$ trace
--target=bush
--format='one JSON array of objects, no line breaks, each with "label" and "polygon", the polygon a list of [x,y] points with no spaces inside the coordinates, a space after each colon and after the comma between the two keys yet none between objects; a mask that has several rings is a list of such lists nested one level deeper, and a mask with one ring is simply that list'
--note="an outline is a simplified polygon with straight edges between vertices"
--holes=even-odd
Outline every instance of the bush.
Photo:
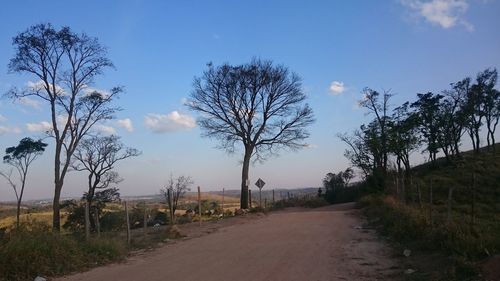
[{"label": "bush", "polygon": [[392,238],[397,242],[416,249],[433,252],[437,249],[443,256],[450,256],[453,263],[449,265],[448,277],[459,280],[476,275],[477,271],[473,266],[474,262],[482,259],[499,250],[500,242],[497,232],[478,223],[475,230],[462,221],[436,223],[432,224],[427,216],[420,210],[404,204],[390,196],[369,195],[360,199],[359,204],[364,207],[364,212],[372,223],[378,228],[381,233]]},{"label": "bush", "polygon": [[80,241],[74,237],[50,232],[50,228],[47,224],[34,223],[22,224],[19,229],[11,232],[9,237],[0,247],[0,280],[32,280],[37,276],[52,276],[59,275],[81,270],[97,264],[102,264],[111,261],[122,259],[126,254],[126,247],[122,244],[117,243],[115,240],[91,240],[87,242]]},{"label": "bush", "polygon": [[120,231],[125,229],[126,227],[126,222],[125,211],[113,211],[109,212],[105,212],[100,218],[100,225],[101,231]]}]

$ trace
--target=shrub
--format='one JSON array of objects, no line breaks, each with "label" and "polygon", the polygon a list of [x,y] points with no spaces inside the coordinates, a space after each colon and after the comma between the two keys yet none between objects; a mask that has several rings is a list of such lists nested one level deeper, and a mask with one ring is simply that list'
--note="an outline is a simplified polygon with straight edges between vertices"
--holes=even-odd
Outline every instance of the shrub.
[{"label": "shrub", "polygon": [[47,276],[54,276],[72,272],[84,269],[96,264],[101,264],[123,258],[126,254],[126,247],[113,240],[91,240],[87,242],[79,241],[74,237],[50,232],[48,225],[35,222],[33,223],[25,223],[18,229],[10,233],[10,237],[0,246],[0,280],[31,280],[38,275]]},{"label": "shrub", "polygon": [[113,211],[109,212],[104,212],[100,218],[100,223],[101,231],[117,231],[124,230],[126,227],[126,221],[125,212],[123,211]]}]

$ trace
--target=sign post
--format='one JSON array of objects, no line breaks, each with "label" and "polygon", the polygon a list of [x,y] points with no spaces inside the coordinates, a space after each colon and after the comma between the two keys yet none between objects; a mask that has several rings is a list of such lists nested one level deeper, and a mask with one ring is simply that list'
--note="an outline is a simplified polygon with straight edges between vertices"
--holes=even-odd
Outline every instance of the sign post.
[{"label": "sign post", "polygon": [[259,189],[259,207],[262,207],[261,192],[262,188],[264,187],[265,183],[260,177],[255,184]]}]

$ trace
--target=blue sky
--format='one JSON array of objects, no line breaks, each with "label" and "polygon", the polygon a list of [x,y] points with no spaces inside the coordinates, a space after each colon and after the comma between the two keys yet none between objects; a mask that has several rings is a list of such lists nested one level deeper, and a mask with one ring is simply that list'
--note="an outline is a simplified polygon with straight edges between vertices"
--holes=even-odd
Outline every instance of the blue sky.
[{"label": "blue sky", "polygon": [[[370,118],[355,106],[363,86],[378,90],[389,89],[396,95],[391,102],[395,105],[414,99],[417,92],[445,90],[452,83],[490,67],[500,67],[500,4],[498,0],[423,0],[357,1],[82,1],[20,1],[3,2],[0,11],[0,93],[14,86],[22,87],[29,81],[36,82],[32,76],[8,73],[7,66],[13,54],[12,37],[34,24],[50,21],[55,27],[68,26],[77,32],[83,32],[96,37],[108,49],[110,58],[117,67],[97,79],[94,88],[106,89],[122,84],[126,91],[116,103],[123,108],[116,120],[102,125],[101,130],[112,131],[121,136],[125,144],[140,149],[143,153],[140,157],[126,160],[116,168],[124,179],[120,186],[123,195],[155,194],[165,184],[169,175],[190,175],[203,190],[238,189],[240,184],[240,153],[229,155],[215,148],[216,142],[200,137],[200,130],[193,123],[194,116],[182,104],[191,91],[193,78],[202,74],[208,62],[238,64],[248,62],[254,57],[271,60],[287,66],[302,77],[304,89],[317,120],[311,128],[310,148],[297,152],[283,151],[280,156],[250,167],[250,179],[253,184],[260,176],[267,184],[265,188],[292,188],[306,186],[319,186],[325,174],[345,169],[349,164],[343,156],[345,146],[334,136],[340,132],[350,132]],[[15,145],[24,136],[41,136],[45,121],[49,121],[49,113],[41,101],[31,100],[16,103],[2,98],[0,102],[0,148]],[[49,149],[32,167],[25,198],[50,198],[53,192],[51,139]],[[62,196],[80,196],[85,189],[84,174],[69,173]],[[6,183],[0,181],[0,200],[14,199],[13,192]]]}]

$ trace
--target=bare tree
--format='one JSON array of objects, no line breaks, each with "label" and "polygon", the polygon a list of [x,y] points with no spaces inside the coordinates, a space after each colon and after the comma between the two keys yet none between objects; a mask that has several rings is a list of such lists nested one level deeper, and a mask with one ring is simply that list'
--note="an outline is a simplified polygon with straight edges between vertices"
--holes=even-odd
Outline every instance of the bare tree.
[{"label": "bare tree", "polygon": [[380,93],[369,88],[365,88],[363,91],[364,99],[359,102],[360,106],[364,107],[369,110],[369,112],[375,115],[375,119],[378,126],[380,142],[381,167],[384,175],[386,174],[387,168],[389,150],[388,145],[388,127],[390,119],[389,112],[389,101],[392,95],[389,91],[385,91],[382,95],[382,100],[379,100]]},{"label": "bare tree", "polygon": [[168,181],[166,186],[160,190],[161,194],[165,197],[169,210],[170,210],[171,222],[173,225],[175,222],[175,212],[178,205],[179,199],[183,197],[187,191],[190,191],[190,186],[194,183],[191,178],[192,177],[186,176],[180,176],[174,179],[172,175],[171,175]]},{"label": "bare tree", "polygon": [[234,66],[225,64],[215,68],[211,63],[201,77],[195,78],[191,95],[187,105],[192,110],[199,113],[198,123],[203,131],[203,136],[213,138],[219,141],[220,147],[230,153],[234,152],[238,144],[242,144],[244,149],[242,173],[240,207],[247,209],[248,204],[249,169],[251,157],[262,162],[268,156],[283,148],[298,149],[307,146],[303,142],[309,135],[305,128],[314,121],[312,109],[305,103],[306,96],[302,90],[300,77],[290,71],[285,66],[279,65],[275,66],[271,61],[263,61],[255,59],[247,64]]},{"label": "bare tree", "polygon": [[127,147],[120,141],[120,137],[112,135],[106,136],[92,135],[82,140],[76,149],[73,157],[77,160],[72,163],[72,168],[78,171],[88,171],[88,190],[84,196],[89,207],[91,206],[97,190],[106,190],[110,188],[112,184],[116,184],[122,181],[117,172],[113,171],[116,163],[122,160],[142,154],[136,149]]},{"label": "bare tree", "polygon": [[336,136],[349,147],[344,151],[344,155],[351,163],[355,167],[359,168],[363,173],[365,179],[373,173],[373,170],[376,165],[374,159],[373,152],[369,148],[366,141],[367,139],[364,131],[360,130],[355,130],[352,135],[345,133],[340,133]]},{"label": "bare tree", "polygon": [[8,66],[10,72],[32,74],[36,81],[23,90],[13,89],[7,94],[10,98],[17,99],[29,96],[35,96],[46,102],[50,107],[50,112],[52,129],[49,133],[55,138],[54,173],[53,226],[54,231],[60,231],[60,197],[66,175],[71,162],[71,158],[80,141],[97,122],[113,118],[113,114],[119,109],[110,105],[113,100],[122,90],[118,87],[112,89],[106,93],[90,89],[95,77],[103,73],[106,68],[114,67],[112,63],[106,56],[106,50],[95,38],[72,32],[69,27],[64,27],[59,30],[54,29],[51,24],[39,24],[31,27],[14,37],[13,42],[15,53]]},{"label": "bare tree", "polygon": [[12,178],[12,170],[8,173],[0,172],[0,175],[6,179],[13,189],[16,197],[17,208],[16,217],[16,226],[19,227],[20,221],[20,209],[25,187],[29,167],[44,151],[47,144],[39,140],[36,141],[30,138],[23,138],[17,146],[8,147],[5,152],[6,154],[3,158],[3,162],[15,168],[18,173],[19,179],[21,186],[19,190],[17,189],[17,185]]}]

